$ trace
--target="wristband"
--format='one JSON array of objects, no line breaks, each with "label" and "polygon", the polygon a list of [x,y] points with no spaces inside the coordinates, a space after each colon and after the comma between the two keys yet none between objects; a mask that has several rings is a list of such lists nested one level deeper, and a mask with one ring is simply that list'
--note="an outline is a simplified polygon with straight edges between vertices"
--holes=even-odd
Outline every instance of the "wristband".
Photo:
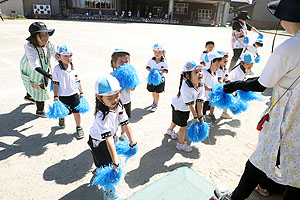
[{"label": "wristband", "polygon": [[132,145],[130,144],[128,145],[132,148],[137,145],[137,141],[136,143]]},{"label": "wristband", "polygon": [[54,98],[59,96],[55,95]]},{"label": "wristband", "polygon": [[204,116],[203,115],[198,118],[200,119],[204,117]]},{"label": "wristband", "polygon": [[119,164],[113,163],[114,166],[119,167]]},{"label": "wristband", "polygon": [[198,117],[194,117],[194,119],[198,119]]},{"label": "wristband", "polygon": [[83,94],[83,92],[80,92],[80,94]]}]

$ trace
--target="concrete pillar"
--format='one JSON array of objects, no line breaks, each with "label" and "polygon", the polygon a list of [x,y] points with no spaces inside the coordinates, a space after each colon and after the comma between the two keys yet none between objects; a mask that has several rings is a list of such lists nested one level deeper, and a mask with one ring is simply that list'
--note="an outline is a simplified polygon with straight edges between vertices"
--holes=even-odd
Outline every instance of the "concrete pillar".
[{"label": "concrete pillar", "polygon": [[214,25],[219,25],[221,21],[220,20],[220,15],[221,7],[221,3],[218,3],[217,6],[217,14],[215,23],[217,23]]},{"label": "concrete pillar", "polygon": [[226,26],[228,20],[230,5],[230,3],[226,2],[225,1],[223,12],[222,23],[221,24],[222,26]]},{"label": "concrete pillar", "polygon": [[174,0],[169,0],[169,6],[168,10],[169,20],[172,21],[173,21],[173,15],[174,11],[173,13],[174,9]]}]

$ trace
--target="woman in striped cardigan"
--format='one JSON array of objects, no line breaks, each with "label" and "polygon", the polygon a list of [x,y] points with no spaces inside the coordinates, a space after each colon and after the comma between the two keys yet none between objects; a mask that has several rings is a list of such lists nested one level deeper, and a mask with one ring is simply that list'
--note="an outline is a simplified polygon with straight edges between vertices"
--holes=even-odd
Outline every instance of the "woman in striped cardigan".
[{"label": "woman in striped cardigan", "polygon": [[22,58],[20,64],[21,74],[22,80],[27,91],[27,94],[24,98],[27,100],[34,100],[37,106],[36,115],[43,117],[45,117],[44,108],[44,101],[49,99],[49,94],[47,88],[48,83],[49,79],[52,79],[51,71],[50,58],[55,56],[56,50],[56,46],[54,42],[49,41],[49,36],[53,35],[55,29],[47,29],[47,26],[42,22],[34,22],[29,26],[30,37],[27,38],[28,41],[25,46],[25,54]]}]

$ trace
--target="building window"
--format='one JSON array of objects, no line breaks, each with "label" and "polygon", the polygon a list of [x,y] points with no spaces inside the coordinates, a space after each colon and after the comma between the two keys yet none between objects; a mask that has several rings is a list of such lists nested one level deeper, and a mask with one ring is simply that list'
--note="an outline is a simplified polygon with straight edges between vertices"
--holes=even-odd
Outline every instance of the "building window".
[{"label": "building window", "polygon": [[87,1],[85,1],[85,7],[88,8],[100,8],[106,10],[116,10],[116,0],[94,0],[93,2]]},{"label": "building window", "polygon": [[198,20],[205,19],[211,19],[212,15],[212,10],[208,9],[198,9]]},{"label": "building window", "polygon": [[188,3],[174,3],[174,14],[188,14]]}]

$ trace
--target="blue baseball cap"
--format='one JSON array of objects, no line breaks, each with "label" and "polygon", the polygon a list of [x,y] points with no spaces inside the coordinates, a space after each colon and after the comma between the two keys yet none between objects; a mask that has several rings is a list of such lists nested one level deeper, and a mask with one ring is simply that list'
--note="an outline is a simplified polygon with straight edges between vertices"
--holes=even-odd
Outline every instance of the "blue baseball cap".
[{"label": "blue baseball cap", "polygon": [[194,70],[201,69],[201,66],[196,64],[196,62],[192,61],[187,61],[183,67],[183,72],[193,71]]},{"label": "blue baseball cap", "polygon": [[110,96],[115,94],[119,92],[120,92],[121,88],[119,82],[116,78],[111,75],[105,75],[107,76],[102,76],[97,79],[95,85],[95,93],[99,95],[106,96]]},{"label": "blue baseball cap", "polygon": [[218,53],[222,56],[229,55],[229,52],[224,52],[223,50],[220,50],[216,52]]},{"label": "blue baseball cap", "polygon": [[254,63],[254,59],[251,53],[245,52],[247,53],[242,54],[241,57],[241,61],[243,61],[245,63]]},{"label": "blue baseball cap", "polygon": [[257,43],[263,44],[263,40],[261,39],[257,39],[256,42]]}]

